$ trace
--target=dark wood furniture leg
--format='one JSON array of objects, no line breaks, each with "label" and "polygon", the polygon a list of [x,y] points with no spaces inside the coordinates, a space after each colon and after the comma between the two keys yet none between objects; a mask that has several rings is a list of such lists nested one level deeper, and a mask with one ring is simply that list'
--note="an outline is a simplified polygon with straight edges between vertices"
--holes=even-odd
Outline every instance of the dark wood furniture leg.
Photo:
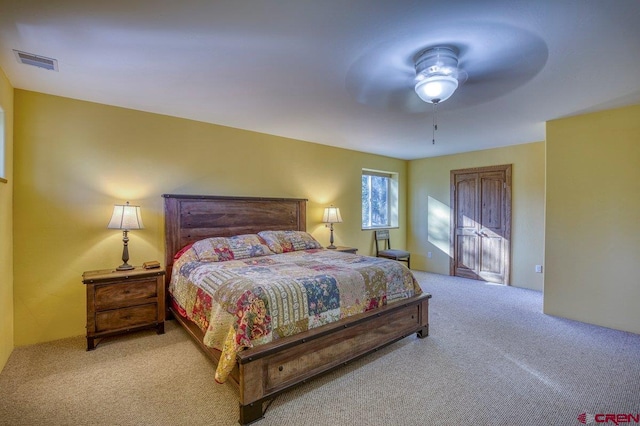
[{"label": "dark wood furniture leg", "polygon": [[417,337],[422,339],[428,337],[429,333],[429,329],[428,324],[427,326],[423,328],[417,332]]},{"label": "dark wood furniture leg", "polygon": [[239,404],[239,414],[240,412],[239,423],[242,425],[246,425],[262,419],[264,414],[263,410],[263,406],[262,402],[257,402],[246,405]]}]

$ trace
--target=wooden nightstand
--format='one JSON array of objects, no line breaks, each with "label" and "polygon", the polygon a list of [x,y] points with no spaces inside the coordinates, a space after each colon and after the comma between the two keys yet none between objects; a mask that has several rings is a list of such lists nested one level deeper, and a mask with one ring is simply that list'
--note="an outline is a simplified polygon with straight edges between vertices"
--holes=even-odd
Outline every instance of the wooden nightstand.
[{"label": "wooden nightstand", "polygon": [[145,269],[138,267],[130,271],[103,270],[83,272],[83,282],[86,286],[87,304],[87,350],[93,350],[95,346],[95,339],[154,327],[159,335],[164,333],[165,306],[164,270],[160,268],[152,269]]},{"label": "wooden nightstand", "polygon": [[344,252],[349,253],[356,254],[358,249],[357,248],[342,246],[338,246],[335,250],[340,252]]}]

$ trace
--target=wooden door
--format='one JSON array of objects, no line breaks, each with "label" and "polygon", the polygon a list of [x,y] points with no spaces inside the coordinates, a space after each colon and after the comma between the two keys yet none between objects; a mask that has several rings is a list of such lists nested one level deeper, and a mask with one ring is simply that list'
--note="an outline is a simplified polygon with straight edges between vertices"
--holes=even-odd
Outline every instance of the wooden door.
[{"label": "wooden door", "polygon": [[451,253],[450,274],[457,276],[504,284],[509,284],[510,270],[511,192],[511,165],[497,166],[451,171],[451,204],[453,216],[451,223]]}]

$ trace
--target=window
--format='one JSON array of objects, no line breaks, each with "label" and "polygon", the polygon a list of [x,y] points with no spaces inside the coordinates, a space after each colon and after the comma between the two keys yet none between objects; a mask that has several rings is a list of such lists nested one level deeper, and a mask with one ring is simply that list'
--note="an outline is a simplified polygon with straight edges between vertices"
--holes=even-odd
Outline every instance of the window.
[{"label": "window", "polygon": [[362,169],[362,229],[393,227],[398,226],[397,221],[398,200],[397,197],[397,174],[395,173]]}]

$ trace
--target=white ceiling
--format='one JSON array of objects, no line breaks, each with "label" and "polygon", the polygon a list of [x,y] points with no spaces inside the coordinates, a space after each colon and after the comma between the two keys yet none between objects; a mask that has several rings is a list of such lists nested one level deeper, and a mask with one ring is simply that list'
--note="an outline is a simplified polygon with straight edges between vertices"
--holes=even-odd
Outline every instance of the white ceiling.
[{"label": "white ceiling", "polygon": [[[640,0],[494,0],[490,1],[418,0],[182,0],[76,1],[0,0],[0,64],[13,86],[17,88],[180,117],[404,159],[413,159],[544,140],[545,121],[586,112],[640,103]],[[468,72],[469,78],[450,99],[438,106],[436,144],[432,144],[433,106],[420,102],[412,89],[414,75],[412,58],[425,48],[439,45],[450,46],[460,50],[460,66]],[[12,48],[59,60],[58,73],[17,63]]]}]

